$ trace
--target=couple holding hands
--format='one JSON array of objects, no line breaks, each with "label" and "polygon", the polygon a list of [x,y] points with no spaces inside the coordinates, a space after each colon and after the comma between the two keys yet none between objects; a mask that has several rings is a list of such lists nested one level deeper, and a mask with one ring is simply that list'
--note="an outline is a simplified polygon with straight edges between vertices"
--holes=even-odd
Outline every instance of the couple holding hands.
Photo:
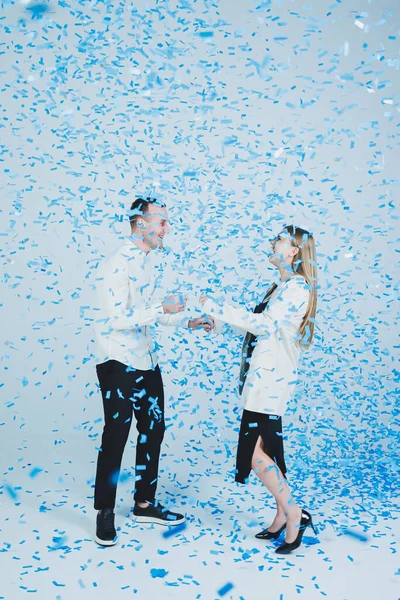
[{"label": "couple holding hands", "polygon": [[186,300],[180,293],[170,296],[160,303],[154,301],[155,273],[148,261],[150,250],[163,247],[163,238],[169,232],[168,213],[165,205],[153,198],[137,198],[129,211],[131,233],[117,251],[101,265],[96,281],[98,318],[94,320],[97,359],[96,370],[102,396],[105,420],[95,479],[94,506],[97,512],[95,541],[101,545],[110,546],[117,542],[114,518],[116,491],[123,453],[134,414],[138,433],[136,451],[135,486],[133,514],[137,522],[175,526],[185,522],[185,516],[167,510],[155,498],[161,445],[165,431],[163,382],[150,329],[152,325],[180,326],[220,333],[225,323],[244,336],[239,386],[244,408],[241,422],[237,452],[235,481],[245,484],[252,469],[275,498],[276,514],[270,526],[255,536],[260,539],[277,539],[285,530],[285,541],[275,550],[279,554],[287,554],[299,547],[306,527],[313,526],[311,515],[294,501],[286,480],[281,418],[295,389],[300,352],[312,343],[317,299],[317,271],[314,237],[305,230],[287,225],[271,242],[270,262],[279,270],[280,280],[268,289],[261,303],[251,310],[213,301],[204,295],[199,298],[206,316],[190,320],[184,315]]}]

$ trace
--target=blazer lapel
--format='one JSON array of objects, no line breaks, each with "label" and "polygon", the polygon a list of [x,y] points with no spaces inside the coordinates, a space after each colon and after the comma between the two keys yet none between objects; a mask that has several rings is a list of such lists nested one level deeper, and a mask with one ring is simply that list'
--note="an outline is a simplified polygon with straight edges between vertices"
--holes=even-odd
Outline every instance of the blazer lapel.
[{"label": "blazer lapel", "polygon": [[[255,346],[257,342],[257,338],[258,337],[247,331],[242,347],[241,358],[241,364],[239,378],[239,395],[241,395],[243,390],[250,364],[251,357]],[[278,285],[274,284],[268,291],[262,302],[254,308],[253,312],[259,314],[263,312],[267,306],[271,296]]]}]

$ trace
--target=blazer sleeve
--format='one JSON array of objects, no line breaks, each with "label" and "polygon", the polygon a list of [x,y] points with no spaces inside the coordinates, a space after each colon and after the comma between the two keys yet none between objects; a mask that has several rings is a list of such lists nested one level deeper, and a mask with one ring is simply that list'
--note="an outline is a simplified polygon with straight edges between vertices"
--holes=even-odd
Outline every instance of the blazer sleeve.
[{"label": "blazer sleeve", "polygon": [[129,293],[129,277],[127,261],[122,257],[117,256],[109,260],[103,267],[101,273],[102,277],[98,281],[96,285],[97,289],[97,297],[101,314],[100,319],[108,324],[115,330],[126,330],[154,324],[164,315],[162,303],[149,304],[141,308],[137,308],[133,307],[127,310],[127,305]]},{"label": "blazer sleeve", "polygon": [[219,305],[210,299],[207,300],[203,306],[204,311],[211,316],[215,317],[219,320],[249,332],[257,336],[264,336],[268,337],[280,329],[292,326],[298,322],[298,314],[301,312],[305,314],[309,297],[309,291],[306,283],[293,280],[288,280],[286,284],[278,294],[274,301],[271,300],[266,311],[258,314],[251,312],[244,308],[236,307],[226,303]]},{"label": "blazer sleeve", "polygon": [[172,314],[163,314],[157,318],[157,323],[161,325],[174,327],[176,326],[180,327],[187,328],[190,318],[187,314],[185,310],[181,312]]},{"label": "blazer sleeve", "polygon": [[212,329],[212,333],[219,335],[219,334],[223,333],[223,331],[225,323],[222,321],[214,317],[213,316],[214,324],[214,328]]},{"label": "blazer sleeve", "polygon": [[[218,335],[223,333],[226,321],[221,320],[214,316],[209,313],[206,313],[213,317],[214,323],[214,327],[212,331],[212,333],[216,334]],[[238,335],[242,335],[247,333],[247,330],[235,325],[229,324],[232,330]]]}]

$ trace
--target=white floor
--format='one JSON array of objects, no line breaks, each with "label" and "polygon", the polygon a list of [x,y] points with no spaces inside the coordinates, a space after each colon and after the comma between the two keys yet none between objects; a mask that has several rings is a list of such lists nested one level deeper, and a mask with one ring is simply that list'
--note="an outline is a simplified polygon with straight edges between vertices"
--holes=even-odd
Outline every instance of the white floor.
[{"label": "white floor", "polygon": [[[192,433],[191,438],[180,435],[178,440],[167,430],[159,491],[159,499],[184,510],[188,517],[187,529],[168,538],[163,537],[164,528],[153,526],[138,526],[131,520],[131,482],[128,469],[123,469],[116,510],[119,539],[118,545],[103,549],[93,542],[95,512],[92,507],[91,490],[95,466],[93,461],[86,460],[82,432],[76,432],[68,442],[55,444],[45,438],[21,442],[18,449],[19,457],[12,461],[3,478],[14,491],[2,488],[0,521],[1,551],[0,599],[12,600],[34,594],[40,599],[119,598],[134,597],[146,600],[150,598],[278,600],[330,598],[335,600],[398,600],[400,593],[400,566],[398,558],[399,523],[394,506],[370,497],[367,504],[352,492],[341,494],[340,489],[346,489],[346,482],[340,473],[326,479],[326,486],[317,497],[318,476],[298,478],[298,488],[308,491],[303,503],[313,514],[319,535],[308,532],[297,554],[281,558],[273,552],[277,543],[255,540],[254,534],[268,524],[274,508],[255,477],[247,487],[236,484],[226,469],[233,468],[233,457],[219,452],[216,440]],[[123,464],[128,467],[133,454],[131,441]],[[44,470],[32,476],[32,470],[41,463]],[[224,594],[223,589],[228,583],[234,586]],[[27,456],[34,454],[35,463],[29,461]],[[33,453],[28,451],[32,443],[36,449]],[[292,466],[292,474],[301,472]],[[184,449],[179,458],[177,448]],[[346,529],[356,535],[345,534]]]}]

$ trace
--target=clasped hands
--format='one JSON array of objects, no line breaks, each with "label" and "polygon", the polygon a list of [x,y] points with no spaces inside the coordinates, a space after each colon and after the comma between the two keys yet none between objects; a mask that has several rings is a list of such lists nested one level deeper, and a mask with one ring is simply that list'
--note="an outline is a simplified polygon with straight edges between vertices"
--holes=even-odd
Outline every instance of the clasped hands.
[{"label": "clasped hands", "polygon": [[[180,293],[178,294],[174,294],[167,297],[162,304],[164,313],[169,314],[174,314],[185,310],[187,302],[187,297]],[[214,320],[208,316],[203,316],[188,321],[188,325],[190,329],[203,329],[208,332],[214,328]],[[198,299],[203,306],[207,299],[206,295],[202,294]]]}]

